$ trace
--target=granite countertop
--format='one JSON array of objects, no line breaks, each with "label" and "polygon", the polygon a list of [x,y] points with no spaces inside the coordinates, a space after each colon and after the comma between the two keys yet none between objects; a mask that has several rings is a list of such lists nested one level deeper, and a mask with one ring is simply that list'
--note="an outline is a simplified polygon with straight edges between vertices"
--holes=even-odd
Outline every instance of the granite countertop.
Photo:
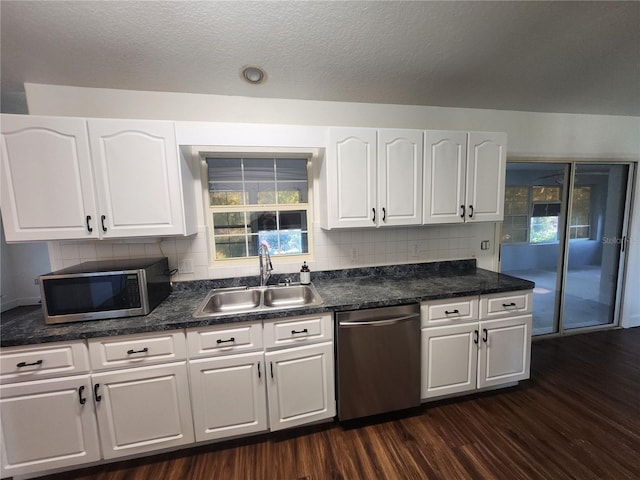
[{"label": "granite countertop", "polygon": [[[211,289],[239,285],[255,285],[256,277],[176,283],[169,297],[147,316],[46,325],[40,306],[22,307],[3,313],[0,322],[0,347],[4,347],[149,332],[153,332],[212,325],[318,313],[329,311],[339,311],[414,303],[427,300],[533,289],[534,283],[526,280],[477,268],[475,260],[454,261],[352,269],[321,272],[312,272],[312,281],[324,301],[322,306],[290,309],[196,319],[192,314]],[[288,275],[273,275],[274,282],[282,280]]]}]

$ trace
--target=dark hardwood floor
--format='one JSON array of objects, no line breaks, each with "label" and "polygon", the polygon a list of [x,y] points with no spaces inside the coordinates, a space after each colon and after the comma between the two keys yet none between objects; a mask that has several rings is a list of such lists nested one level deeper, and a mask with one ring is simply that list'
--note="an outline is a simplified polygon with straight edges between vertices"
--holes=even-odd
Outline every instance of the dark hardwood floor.
[{"label": "dark hardwood floor", "polygon": [[258,480],[319,479],[558,479],[640,479],[640,328],[599,332],[534,342],[532,357],[532,378],[516,387],[469,397],[427,404],[412,411],[345,425],[334,423],[200,447],[188,450],[49,476],[48,480],[129,480],[254,479]]}]

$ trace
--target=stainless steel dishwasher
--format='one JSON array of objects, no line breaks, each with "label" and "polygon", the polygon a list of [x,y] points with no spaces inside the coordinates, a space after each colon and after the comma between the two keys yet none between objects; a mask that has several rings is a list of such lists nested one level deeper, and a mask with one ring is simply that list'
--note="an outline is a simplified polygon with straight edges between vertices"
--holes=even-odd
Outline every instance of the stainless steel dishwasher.
[{"label": "stainless steel dishwasher", "polygon": [[338,416],[339,420],[346,420],[418,406],[420,402],[420,360],[420,309],[418,304],[358,310],[336,313],[337,336]]}]

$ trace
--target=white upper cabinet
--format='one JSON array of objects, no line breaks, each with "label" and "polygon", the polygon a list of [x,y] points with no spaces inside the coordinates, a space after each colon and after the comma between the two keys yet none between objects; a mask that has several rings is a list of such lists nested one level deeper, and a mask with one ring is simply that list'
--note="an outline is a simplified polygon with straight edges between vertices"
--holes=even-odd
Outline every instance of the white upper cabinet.
[{"label": "white upper cabinet", "polygon": [[42,118],[20,115],[2,115],[2,134],[1,195],[2,217],[7,241],[32,241],[57,239],[98,238],[98,216],[93,184],[93,175],[86,123],[83,119],[69,118]]},{"label": "white upper cabinet", "polygon": [[188,235],[196,232],[195,217],[189,213],[195,205],[192,173],[185,161],[178,157],[173,122],[90,119],[2,115],[2,213],[7,241],[115,238],[142,236]]},{"label": "white upper cabinet", "polygon": [[442,131],[427,131],[425,135],[424,190],[424,224],[447,223],[459,223],[477,221],[503,221],[503,211],[506,158],[506,134],[501,133]]},{"label": "white upper cabinet", "polygon": [[180,172],[173,123],[162,122],[90,119],[88,123],[91,149],[93,156],[96,190],[101,211],[100,227],[103,237],[157,236],[181,234],[184,229],[182,214],[182,202]]},{"label": "white upper cabinet", "polygon": [[321,225],[324,229],[404,225],[417,225],[421,223],[422,193],[422,157],[423,143],[421,130],[409,130],[342,128],[330,128],[328,132],[328,144],[327,155],[321,174],[325,198],[321,210]]},{"label": "white upper cabinet", "polygon": [[466,166],[467,162],[467,132],[451,131],[426,131],[425,136],[424,191],[424,223],[453,223],[464,222]]},{"label": "white upper cabinet", "polygon": [[504,217],[504,201],[506,166],[506,133],[471,132],[468,136],[466,197],[467,201],[467,219],[478,221],[502,221]]},{"label": "white upper cabinet", "polygon": [[376,171],[377,167],[377,137],[375,129],[342,128],[330,128],[328,134],[328,147],[324,164],[322,168],[322,174],[325,190],[325,201],[321,207],[321,219],[322,227],[327,229],[338,228],[369,227],[376,225],[375,212],[377,201]]},{"label": "white upper cabinet", "polygon": [[385,129],[378,131],[378,225],[419,225],[422,221],[422,178],[423,156],[423,131],[417,130],[395,130]]}]

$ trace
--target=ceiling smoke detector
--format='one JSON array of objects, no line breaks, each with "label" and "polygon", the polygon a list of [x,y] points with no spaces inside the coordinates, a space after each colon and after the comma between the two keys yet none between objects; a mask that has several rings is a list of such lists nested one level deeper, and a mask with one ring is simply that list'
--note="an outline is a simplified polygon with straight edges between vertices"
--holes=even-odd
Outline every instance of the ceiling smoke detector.
[{"label": "ceiling smoke detector", "polygon": [[263,82],[266,78],[266,73],[260,67],[252,66],[246,66],[241,69],[241,75],[244,80],[251,84],[258,84]]}]

